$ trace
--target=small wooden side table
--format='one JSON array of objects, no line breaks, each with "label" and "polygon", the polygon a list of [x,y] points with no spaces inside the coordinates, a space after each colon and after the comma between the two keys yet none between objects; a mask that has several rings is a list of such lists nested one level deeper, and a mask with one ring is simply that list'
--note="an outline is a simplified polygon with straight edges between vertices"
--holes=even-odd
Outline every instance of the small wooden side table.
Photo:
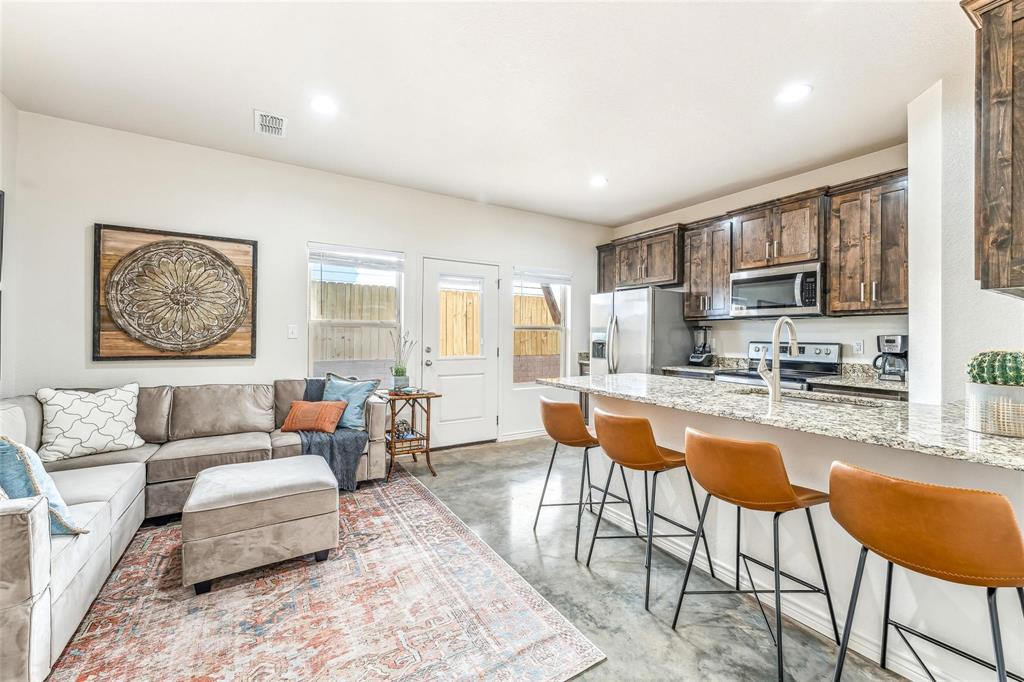
[{"label": "small wooden side table", "polygon": [[[388,402],[389,412],[389,422],[385,437],[386,449],[390,456],[390,460],[385,481],[389,481],[396,458],[400,456],[412,456],[415,462],[418,454],[425,455],[427,466],[433,476],[438,476],[432,465],[430,456],[431,400],[437,398],[441,398],[442,394],[431,392],[425,392],[406,394],[392,394],[386,391],[381,391],[377,395]],[[410,434],[400,437],[396,435],[396,425],[399,417],[407,408],[409,412],[409,419],[412,430]]]}]

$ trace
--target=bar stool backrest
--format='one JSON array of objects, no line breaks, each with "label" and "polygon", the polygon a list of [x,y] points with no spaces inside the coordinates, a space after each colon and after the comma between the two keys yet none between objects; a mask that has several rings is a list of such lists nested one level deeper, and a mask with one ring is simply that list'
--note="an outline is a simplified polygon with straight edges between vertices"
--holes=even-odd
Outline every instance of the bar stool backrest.
[{"label": "bar stool backrest", "polygon": [[595,439],[591,433],[587,430],[579,404],[574,402],[560,402],[541,397],[541,416],[544,427],[548,435],[559,444],[575,447],[586,447],[592,445]]},{"label": "bar stool backrest", "polygon": [[1024,587],[1024,542],[1012,506],[1007,498],[995,492],[941,486],[890,477],[836,461],[832,465],[830,475],[830,509],[835,520],[860,543],[889,561],[919,573],[961,584],[988,587]]},{"label": "bar stool backrest", "polygon": [[798,497],[789,480],[779,448],[774,443],[741,440],[707,434],[691,428],[686,428],[685,443],[687,465],[694,479],[707,491],[718,498],[745,508],[754,510],[777,511],[795,508],[798,504]]},{"label": "bar stool backrest", "polygon": [[658,447],[649,421],[645,418],[610,414],[599,409],[594,409],[595,427],[601,448],[610,459],[624,467],[631,469],[648,470],[661,468],[665,462]]}]

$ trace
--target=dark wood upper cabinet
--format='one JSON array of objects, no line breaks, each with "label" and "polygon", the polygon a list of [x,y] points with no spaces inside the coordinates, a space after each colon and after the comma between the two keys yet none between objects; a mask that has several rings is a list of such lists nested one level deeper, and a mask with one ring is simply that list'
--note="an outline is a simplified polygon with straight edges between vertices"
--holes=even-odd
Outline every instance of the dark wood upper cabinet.
[{"label": "dark wood upper cabinet", "polygon": [[730,282],[732,247],[732,221],[717,219],[690,227],[684,234],[684,268],[686,283],[686,295],[684,301],[684,316],[688,319],[703,319],[727,317],[731,308]]},{"label": "dark wood upper cabinet", "polygon": [[765,267],[769,264],[770,259],[771,207],[763,207],[752,211],[740,213],[732,217],[732,225],[733,269],[738,270]]},{"label": "dark wood upper cabinet", "polygon": [[814,260],[818,259],[820,236],[820,216],[822,205],[822,197],[815,197],[790,202],[774,207],[772,214],[772,236],[771,265],[779,265]]},{"label": "dark wood upper cabinet", "polygon": [[1024,95],[1024,0],[964,0],[961,4],[976,27],[975,172],[975,275],[983,288],[1024,298],[1024,107],[1020,104]]},{"label": "dark wood upper cabinet", "polygon": [[835,314],[901,312],[908,309],[907,227],[907,183],[905,171],[898,171],[832,188],[827,234],[828,254],[828,313]]},{"label": "dark wood upper cabinet", "polygon": [[638,285],[643,281],[641,244],[639,240],[632,240],[616,245],[615,250],[615,255],[617,267],[616,287]]},{"label": "dark wood upper cabinet", "polygon": [[672,283],[677,281],[678,260],[677,245],[679,238],[678,230],[671,231],[645,238],[640,241],[642,257],[642,276],[641,281],[646,284],[657,284]]},{"label": "dark wood upper cabinet", "polygon": [[821,188],[738,211],[732,217],[733,270],[742,270],[818,260],[821,237],[821,223],[825,197],[825,189]]},{"label": "dark wood upper cabinet", "polygon": [[608,244],[598,247],[598,284],[597,289],[598,293],[613,291],[615,287],[617,263],[616,258],[616,253],[614,245]]},{"label": "dark wood upper cabinet", "polygon": [[680,260],[682,248],[680,243],[681,225],[672,225],[652,231],[624,238],[597,247],[598,255],[598,289],[603,292],[620,288],[651,285],[673,285],[682,283],[682,270]]}]

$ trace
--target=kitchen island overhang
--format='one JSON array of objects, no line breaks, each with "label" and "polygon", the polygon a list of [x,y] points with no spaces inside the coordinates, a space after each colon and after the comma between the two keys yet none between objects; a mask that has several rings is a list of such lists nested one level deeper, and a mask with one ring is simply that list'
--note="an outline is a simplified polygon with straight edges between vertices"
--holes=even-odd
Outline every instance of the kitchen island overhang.
[{"label": "kitchen island overhang", "polygon": [[[780,446],[792,483],[827,491],[831,462],[838,460],[893,476],[943,485],[991,490],[1009,498],[1019,519],[1024,519],[1024,440],[978,434],[965,429],[962,404],[937,406],[856,399],[824,400],[788,394],[769,416],[767,395],[749,387],[637,373],[616,375],[543,379],[537,383],[590,394],[592,408],[649,418],[659,444],[683,451],[686,427],[737,438],[772,442]],[[993,658],[983,589],[959,586],[918,575],[897,567],[894,576],[893,617],[988,660]],[[838,617],[845,616],[860,546],[835,523],[824,506],[813,511]],[[870,557],[852,634],[852,648],[877,661],[880,646],[885,561]],[[731,584],[735,569],[736,509],[716,500],[706,524],[716,570]],[[813,550],[804,519],[788,514],[781,519],[784,542],[783,569],[813,579]],[[1001,590],[999,602],[1003,617],[1003,637],[1010,670],[1024,670],[1024,630],[1020,606],[1012,590]],[[685,475],[668,474],[659,486],[659,513],[692,524],[696,523]],[[824,601],[815,595],[785,595],[784,613],[828,637],[832,631]],[[744,511],[742,550],[771,562],[771,514]],[[954,679],[988,678],[984,670],[931,646],[914,644],[932,670]],[[923,677],[909,650],[891,632],[888,668],[914,679]],[[668,628],[676,594],[652,602],[652,611]],[[690,548],[689,539],[662,540],[658,545],[684,562]],[[607,469],[608,461],[598,449],[591,454],[595,481]],[[643,500],[644,477],[634,475],[630,481],[634,501]],[[605,510],[606,518],[631,528],[627,511]],[[770,571],[753,575],[760,588],[770,589]],[[701,551],[694,565],[708,571]],[[680,622],[686,623],[687,601]]]}]

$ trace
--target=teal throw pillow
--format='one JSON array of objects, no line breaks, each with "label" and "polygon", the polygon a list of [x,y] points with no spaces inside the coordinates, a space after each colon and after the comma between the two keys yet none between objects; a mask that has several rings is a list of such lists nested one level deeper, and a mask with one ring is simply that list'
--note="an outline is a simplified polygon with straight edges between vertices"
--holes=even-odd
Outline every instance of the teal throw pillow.
[{"label": "teal throw pillow", "polygon": [[31,449],[15,442],[4,436],[0,436],[0,486],[11,499],[25,498],[40,495],[46,497],[49,509],[51,535],[75,535],[90,532],[77,525],[52,478],[45,470],[37,454]]},{"label": "teal throw pillow", "polygon": [[345,401],[347,406],[338,425],[343,428],[366,429],[365,402],[379,386],[380,380],[367,380],[363,381],[344,378],[328,372],[323,397],[324,401]]}]

